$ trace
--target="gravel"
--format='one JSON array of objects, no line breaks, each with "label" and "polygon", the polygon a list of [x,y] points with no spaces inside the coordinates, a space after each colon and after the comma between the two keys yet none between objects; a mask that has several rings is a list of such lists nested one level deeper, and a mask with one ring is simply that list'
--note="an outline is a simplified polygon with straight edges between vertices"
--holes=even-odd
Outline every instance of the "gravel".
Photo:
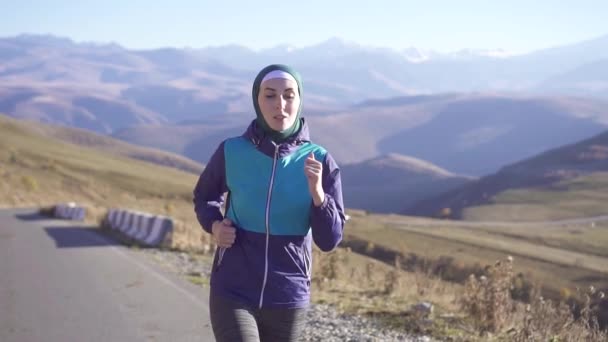
[{"label": "gravel", "polygon": [[[415,336],[402,331],[385,328],[381,323],[370,317],[359,315],[347,315],[339,313],[333,306],[325,304],[311,304],[308,314],[308,321],[302,336],[302,341],[322,341],[326,342],[339,341],[361,342],[390,341],[423,342],[437,341],[427,336]],[[139,253],[144,253],[168,271],[184,276],[200,276],[207,279],[210,274],[210,264],[193,258],[188,253],[167,251],[155,249],[134,249]]]},{"label": "gravel", "polygon": [[424,336],[413,336],[402,331],[390,330],[382,327],[379,323],[372,319],[364,316],[352,315],[345,315],[341,314],[332,307],[328,305],[314,304],[308,314],[308,324],[302,336],[302,341],[343,341],[356,342],[363,341],[367,342],[378,341],[397,341],[420,342],[430,342],[431,338]]}]

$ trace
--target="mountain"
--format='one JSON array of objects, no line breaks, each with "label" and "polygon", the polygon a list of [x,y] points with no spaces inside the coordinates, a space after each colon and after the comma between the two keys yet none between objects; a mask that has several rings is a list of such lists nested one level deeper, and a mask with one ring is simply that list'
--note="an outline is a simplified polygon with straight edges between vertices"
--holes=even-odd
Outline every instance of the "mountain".
[{"label": "mountain", "polygon": [[529,157],[548,149],[589,137],[606,129],[608,122],[608,110],[604,102],[573,98],[547,97],[521,97],[505,95],[463,94],[449,94],[433,96],[403,97],[386,100],[368,101],[341,112],[322,117],[311,117],[313,138],[326,146],[336,155],[336,159],[346,163],[358,162],[380,154],[397,153],[424,160],[455,173],[476,176],[494,172],[502,166]]},{"label": "mountain", "polygon": [[[544,49],[521,55],[515,55],[501,49],[481,50],[466,49],[445,53],[421,50],[414,47],[398,50],[365,46],[334,37],[314,45],[301,48],[288,47],[264,50],[258,52],[242,49],[240,54],[235,54],[231,46],[224,51],[217,48],[198,50],[203,56],[219,58],[230,65],[239,65],[256,70],[270,60],[287,60],[301,70],[304,75],[312,75],[313,81],[329,78],[338,83],[347,80],[350,87],[367,88],[371,97],[386,97],[439,92],[497,90],[520,91],[534,89],[548,78],[607,57],[608,35],[585,41]],[[391,82],[385,82],[383,94],[376,94],[378,77]],[[373,86],[363,83],[371,81]]]},{"label": "mountain", "polygon": [[396,154],[386,154],[358,163],[342,165],[341,170],[344,202],[346,207],[380,213],[398,213],[405,207],[416,201],[442,193],[469,182],[472,178],[455,175],[430,163],[418,159]]},{"label": "mountain", "polygon": [[200,57],[188,50],[164,49],[149,51],[131,51],[115,45],[101,45],[77,44],[69,40],[31,36],[20,36],[12,39],[0,39],[1,56],[8,55],[0,64],[0,77],[3,81],[0,90],[0,110],[15,117],[39,118],[43,121],[58,123],[91,129],[101,133],[110,133],[133,124],[150,124],[196,118],[207,113],[244,110],[238,106],[241,98],[245,98],[246,78],[252,77],[249,73],[231,69],[211,59]]},{"label": "mountain", "polygon": [[[580,42],[539,50],[529,54],[518,56],[512,59],[514,68],[520,68],[520,74],[525,76],[524,72],[536,75],[546,74],[556,75],[568,70],[573,70],[584,65],[603,60],[608,59],[608,35],[604,35],[595,38]],[[536,66],[536,71],[529,68],[522,68],[523,65]]]},{"label": "mountain", "polygon": [[608,112],[604,102],[595,102],[583,99],[569,98],[518,97],[478,95],[459,97],[433,109],[434,104],[402,107],[405,113],[421,117],[420,112],[433,114],[426,121],[413,127],[399,128],[397,124],[393,124],[393,132],[386,134],[377,143],[378,149],[383,152],[395,152],[423,159],[447,169],[462,174],[480,175],[493,172],[501,166],[534,155],[550,148],[583,139],[606,129]]},{"label": "mountain", "polygon": [[17,118],[28,119],[46,123],[58,124],[86,129],[100,133],[108,134],[121,127],[143,124],[159,124],[168,121],[157,113],[109,94],[104,94],[100,91],[88,91],[81,89],[75,89],[70,86],[35,86],[23,85],[11,87],[6,85],[0,88],[0,111],[8,114]]},{"label": "mountain", "polygon": [[[360,162],[386,153],[398,153],[424,160],[456,173],[478,176],[496,171],[500,167],[551,148],[576,141],[598,133],[606,127],[606,103],[600,100],[562,94],[575,88],[574,94],[602,96],[603,91],[588,92],[595,71],[608,57],[605,46],[608,36],[576,44],[537,51],[526,55],[496,57],[492,51],[463,50],[451,54],[369,47],[335,38],[307,47],[283,46],[257,51],[235,45],[197,49],[130,50],[115,44],[77,43],[69,39],[51,36],[22,35],[0,39],[0,111],[14,117],[87,129],[121,138],[127,141],[179,153],[203,163],[208,159],[210,151],[227,134],[239,134],[254,116],[251,101],[251,82],[261,66],[280,60],[295,65],[304,76],[304,113],[313,128],[313,138],[328,147],[342,164]],[[545,91],[559,95],[543,95]]]},{"label": "mountain", "polygon": [[[444,54],[412,48],[400,50],[365,46],[335,38],[310,46],[298,48],[282,45],[258,51],[235,45],[190,49],[165,48],[152,50],[130,50],[115,44],[77,43],[67,38],[33,35],[0,38],[0,70],[2,111],[15,117],[28,117],[110,133],[133,124],[148,124],[198,119],[204,116],[251,111],[250,86],[257,70],[272,62],[284,62],[294,65],[304,75],[306,102],[309,109],[323,112],[355,104],[370,98],[385,98],[412,95],[495,90],[525,92],[554,93],[553,78],[561,78],[561,90],[576,88],[575,93],[605,97],[605,91],[590,91],[597,85],[576,81],[578,74],[591,75],[602,72],[604,64],[596,64],[608,58],[608,35],[584,42],[546,49],[523,55],[513,56],[501,50],[462,50]],[[53,102],[40,104],[40,97],[24,96],[32,93],[52,96]],[[102,118],[101,112],[118,111],[122,120]],[[79,102],[79,98],[85,98],[86,106]],[[111,104],[98,106],[98,102]],[[568,72],[568,77],[559,77]]]},{"label": "mountain", "polygon": [[510,216],[509,211],[517,211],[526,206],[542,213],[534,215],[544,215],[547,211],[560,218],[585,214],[590,216],[606,214],[608,199],[608,131],[588,139],[550,150],[535,156],[504,167],[497,172],[438,196],[418,202],[405,210],[406,214],[430,216],[436,215],[442,208],[450,208],[454,217],[472,217],[469,212],[473,210],[489,212],[494,207],[496,211],[502,211],[501,219]]},{"label": "mountain", "polygon": [[588,96],[592,95],[598,97],[608,98],[608,57],[582,65],[572,70],[554,76],[544,81],[539,87],[541,89],[546,89],[556,93],[567,94],[577,94],[581,96]]},{"label": "mountain", "polygon": [[251,118],[245,118],[239,117],[239,123],[235,122],[237,118],[233,117],[215,121],[187,121],[182,123],[167,125],[148,125],[126,128],[115,133],[113,137],[138,145],[151,147],[168,151],[186,156],[201,163],[206,163],[221,141],[229,137],[239,135],[243,133]]},{"label": "mountain", "polygon": [[[312,140],[326,147],[340,164],[347,164],[361,162],[383,154],[396,153],[424,160],[458,174],[478,176],[494,172],[502,166],[534,155],[551,148],[581,140],[605,130],[608,126],[608,105],[602,101],[578,98],[556,97],[528,97],[507,95],[461,94],[443,94],[439,95],[401,97],[381,100],[369,100],[340,111],[331,112],[325,115],[304,115],[310,124]],[[186,156],[205,164],[216,146],[225,138],[242,133],[254,116],[250,114],[229,114],[209,119],[184,122],[180,124],[134,126],[115,133],[115,137],[137,144],[163,149]]]}]

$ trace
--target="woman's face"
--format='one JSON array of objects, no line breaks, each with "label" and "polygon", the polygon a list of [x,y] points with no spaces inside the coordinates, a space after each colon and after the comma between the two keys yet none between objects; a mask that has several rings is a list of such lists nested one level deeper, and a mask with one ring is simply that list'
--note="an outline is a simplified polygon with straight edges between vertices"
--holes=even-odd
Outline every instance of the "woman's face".
[{"label": "woman's face", "polygon": [[275,78],[264,81],[261,85],[258,97],[258,104],[264,119],[271,129],[278,131],[283,131],[291,127],[295,121],[300,103],[300,97],[298,91],[298,87],[296,82],[292,80],[280,78]]}]

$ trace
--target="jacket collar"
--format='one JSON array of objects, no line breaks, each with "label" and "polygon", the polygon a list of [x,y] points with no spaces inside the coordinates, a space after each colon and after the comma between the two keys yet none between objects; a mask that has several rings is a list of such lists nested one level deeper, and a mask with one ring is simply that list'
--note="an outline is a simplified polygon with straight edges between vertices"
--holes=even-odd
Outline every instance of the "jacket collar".
[{"label": "jacket collar", "polygon": [[276,149],[278,152],[278,157],[281,158],[293,153],[302,143],[310,142],[310,138],[309,129],[306,121],[304,118],[300,118],[301,122],[301,127],[299,131],[291,137],[284,141],[278,144],[264,134],[262,130],[257,128],[256,120],[254,119],[243,134],[243,136],[254,144],[258,150],[271,157],[273,157]]}]

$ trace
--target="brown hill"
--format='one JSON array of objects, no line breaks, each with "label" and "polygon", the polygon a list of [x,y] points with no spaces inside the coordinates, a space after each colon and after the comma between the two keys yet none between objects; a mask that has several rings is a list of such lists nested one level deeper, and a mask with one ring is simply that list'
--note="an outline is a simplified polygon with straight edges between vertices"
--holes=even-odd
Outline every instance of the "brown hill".
[{"label": "brown hill", "polygon": [[388,154],[358,163],[348,164],[341,167],[345,206],[349,208],[362,209],[373,212],[384,213],[398,213],[405,207],[416,201],[442,193],[466,183],[473,179],[456,175],[422,160],[397,154]]}]

